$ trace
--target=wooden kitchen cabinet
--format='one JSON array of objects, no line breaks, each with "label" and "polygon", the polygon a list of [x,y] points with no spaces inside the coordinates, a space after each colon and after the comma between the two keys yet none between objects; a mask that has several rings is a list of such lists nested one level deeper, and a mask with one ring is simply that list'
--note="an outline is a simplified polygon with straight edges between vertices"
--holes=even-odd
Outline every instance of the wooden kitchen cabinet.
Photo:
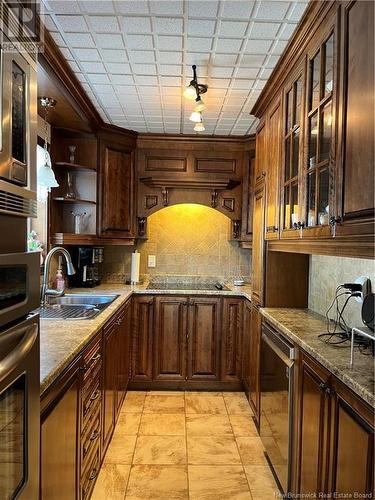
[{"label": "wooden kitchen cabinet", "polygon": [[243,306],[243,329],[242,340],[241,353],[242,357],[241,376],[242,383],[248,400],[250,396],[249,392],[250,390],[250,349],[251,327],[251,323],[252,305],[249,300],[245,300]]},{"label": "wooden kitchen cabinet", "polygon": [[119,313],[117,319],[119,328],[118,335],[118,346],[119,348],[118,357],[117,387],[116,392],[116,420],[121,409],[122,404],[124,400],[130,376],[131,340],[132,342],[132,304],[131,300],[128,300]]},{"label": "wooden kitchen cabinet", "polygon": [[155,328],[154,351],[154,380],[185,380],[186,376],[186,349],[188,297],[170,296],[158,296],[155,300]]},{"label": "wooden kitchen cabinet", "polygon": [[324,492],[332,498],[340,494],[359,494],[358,498],[371,498],[374,493],[374,458],[373,454],[374,444],[374,414],[372,409],[346,386],[318,363],[301,350],[298,367],[297,388],[294,398],[297,402],[295,415],[297,427],[296,465],[294,483],[294,492],[298,494]]},{"label": "wooden kitchen cabinet", "polygon": [[41,409],[41,471],[40,492],[41,500],[78,500],[79,470],[78,452],[79,434],[79,406],[80,384],[80,359],[76,359],[59,380],[52,391],[42,400]]},{"label": "wooden kitchen cabinet", "polygon": [[340,102],[339,143],[338,160],[339,164],[337,184],[337,219],[336,232],[337,236],[362,235],[373,235],[374,231],[374,78],[374,1],[349,1],[343,5],[341,13],[341,38],[342,42],[340,54],[341,59],[340,68],[340,84],[342,91]]},{"label": "wooden kitchen cabinet", "polygon": [[263,278],[264,266],[264,222],[265,200],[265,187],[263,181],[256,186],[254,193],[253,210],[253,233],[252,256],[252,297],[259,303],[263,304],[264,288]]},{"label": "wooden kitchen cabinet", "polygon": [[239,298],[223,297],[223,324],[221,350],[221,358],[222,362],[221,373],[221,380],[238,381],[241,379],[241,357],[242,343],[243,321],[243,299]]},{"label": "wooden kitchen cabinet", "polygon": [[152,381],[153,375],[153,347],[154,325],[154,296],[136,296],[134,299],[134,308],[133,312],[134,316],[133,340],[132,351],[132,381]]},{"label": "wooden kitchen cabinet", "polygon": [[262,318],[259,310],[261,306],[254,301],[251,306],[251,317],[250,336],[249,345],[250,349],[249,360],[249,401],[253,411],[257,423],[259,426],[260,416],[260,367],[261,345],[261,334]]},{"label": "wooden kitchen cabinet", "polygon": [[135,235],[135,184],[134,161],[134,154],[128,147],[116,142],[110,142],[107,140],[100,140],[100,169],[99,173],[100,185],[100,194],[99,225],[98,230],[99,236],[103,238],[134,239]]},{"label": "wooden kitchen cabinet", "polygon": [[279,217],[280,189],[281,153],[282,115],[282,110],[281,99],[278,99],[271,109],[267,117],[267,127],[268,131],[267,144],[267,162],[266,185],[265,212],[265,239],[278,239],[279,235]]},{"label": "wooden kitchen cabinet", "polygon": [[194,297],[189,299],[189,316],[188,320],[189,324],[188,339],[188,357],[187,380],[209,380],[220,381],[220,349],[221,327],[221,299],[217,297]]}]

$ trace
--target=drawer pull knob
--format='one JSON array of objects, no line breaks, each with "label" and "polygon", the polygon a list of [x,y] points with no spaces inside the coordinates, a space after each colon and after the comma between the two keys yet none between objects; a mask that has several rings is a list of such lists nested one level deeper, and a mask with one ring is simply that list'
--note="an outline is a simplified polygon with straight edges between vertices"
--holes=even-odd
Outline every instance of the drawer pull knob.
[{"label": "drawer pull knob", "polygon": [[101,358],[101,354],[100,353],[96,353],[91,359],[91,362],[94,362],[100,359]]},{"label": "drawer pull knob", "polygon": [[98,399],[98,398],[100,395],[100,390],[97,390],[91,395],[90,400],[90,401],[94,401],[94,400]]},{"label": "drawer pull knob", "polygon": [[96,440],[99,436],[99,432],[100,431],[97,430],[93,431],[93,432],[90,437],[90,441],[92,441]]}]

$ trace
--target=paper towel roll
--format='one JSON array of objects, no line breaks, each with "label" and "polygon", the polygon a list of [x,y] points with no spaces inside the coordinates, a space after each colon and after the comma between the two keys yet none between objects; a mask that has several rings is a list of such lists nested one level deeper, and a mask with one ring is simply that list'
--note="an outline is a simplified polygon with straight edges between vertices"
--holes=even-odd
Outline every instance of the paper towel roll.
[{"label": "paper towel roll", "polygon": [[134,284],[139,282],[140,268],[140,254],[136,249],[136,251],[132,253],[131,266],[131,283]]}]

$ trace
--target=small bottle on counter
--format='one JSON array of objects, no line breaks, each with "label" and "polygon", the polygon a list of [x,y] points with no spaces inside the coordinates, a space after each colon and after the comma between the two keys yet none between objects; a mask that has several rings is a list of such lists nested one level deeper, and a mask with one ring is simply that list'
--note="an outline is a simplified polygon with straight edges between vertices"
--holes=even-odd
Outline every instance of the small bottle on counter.
[{"label": "small bottle on counter", "polygon": [[61,258],[59,258],[59,265],[56,273],[55,282],[55,287],[57,291],[63,291],[65,288],[65,280],[62,272],[61,263]]}]

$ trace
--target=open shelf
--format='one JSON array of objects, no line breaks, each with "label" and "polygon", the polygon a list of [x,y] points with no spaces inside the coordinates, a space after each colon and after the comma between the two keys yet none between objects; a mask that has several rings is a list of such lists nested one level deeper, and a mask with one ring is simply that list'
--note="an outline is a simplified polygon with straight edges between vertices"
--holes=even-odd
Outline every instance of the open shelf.
[{"label": "open shelf", "polygon": [[90,204],[96,205],[96,202],[92,200],[88,200],[73,198],[55,197],[51,198],[55,201],[59,202],[70,203]]},{"label": "open shelf", "polygon": [[51,245],[73,245],[92,246],[90,245],[103,246],[108,245],[131,246],[135,244],[135,238],[124,239],[120,240],[119,239],[103,238],[98,237],[96,234],[86,234],[64,233],[59,232],[51,234]]},{"label": "open shelf", "polygon": [[64,168],[74,170],[87,170],[96,172],[97,171],[96,167],[92,166],[76,164],[75,163],[61,162],[54,162],[54,166],[61,168]]}]

